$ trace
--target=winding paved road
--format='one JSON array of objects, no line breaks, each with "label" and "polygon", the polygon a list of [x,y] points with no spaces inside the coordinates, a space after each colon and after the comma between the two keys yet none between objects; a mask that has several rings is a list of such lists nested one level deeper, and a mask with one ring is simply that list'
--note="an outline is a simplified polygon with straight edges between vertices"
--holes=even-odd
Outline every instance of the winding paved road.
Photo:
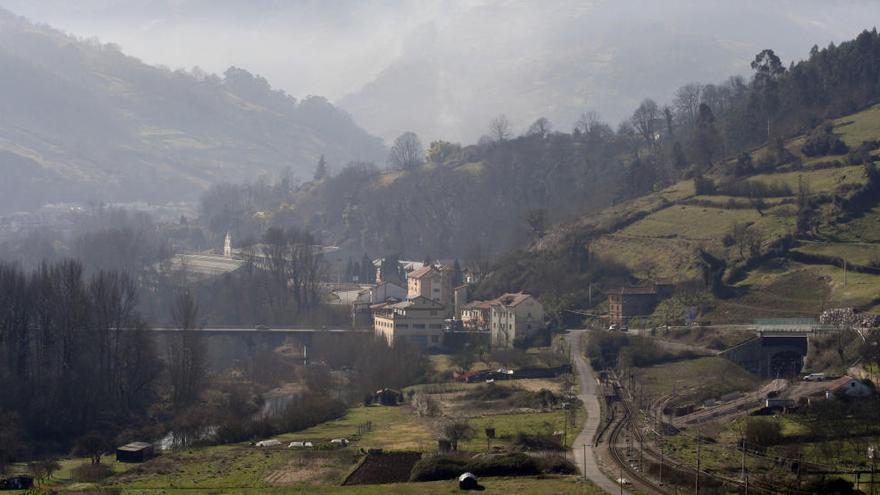
[{"label": "winding paved road", "polygon": [[[621,493],[620,488],[616,481],[608,477],[599,469],[593,446],[593,441],[600,424],[601,416],[601,411],[597,393],[597,383],[592,370],[581,352],[581,336],[585,335],[586,331],[570,331],[566,338],[574,358],[578,380],[580,386],[579,397],[583,402],[587,415],[585,423],[573,446],[574,458],[587,478],[608,493],[613,494]],[[586,445],[586,458],[585,453],[584,445]],[[625,489],[623,493],[628,493]]]}]

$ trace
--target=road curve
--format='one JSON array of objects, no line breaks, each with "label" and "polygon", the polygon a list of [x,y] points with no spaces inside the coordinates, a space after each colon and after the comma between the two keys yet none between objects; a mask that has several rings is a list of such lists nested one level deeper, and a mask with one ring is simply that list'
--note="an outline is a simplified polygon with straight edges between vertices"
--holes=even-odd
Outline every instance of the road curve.
[{"label": "road curve", "polygon": [[579,385],[579,392],[578,396],[583,402],[587,415],[584,425],[573,446],[573,452],[576,462],[586,477],[606,492],[612,494],[629,493],[625,491],[621,492],[620,487],[615,481],[604,474],[599,468],[593,446],[593,442],[601,420],[601,410],[597,393],[597,383],[591,367],[587,362],[581,350],[581,337],[587,333],[583,331],[570,331],[566,338],[573,357]]}]

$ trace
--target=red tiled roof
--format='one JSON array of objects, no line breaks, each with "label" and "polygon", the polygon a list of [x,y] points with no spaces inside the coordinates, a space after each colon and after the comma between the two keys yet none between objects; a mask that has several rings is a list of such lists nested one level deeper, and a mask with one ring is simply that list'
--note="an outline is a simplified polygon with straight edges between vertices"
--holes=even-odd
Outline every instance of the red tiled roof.
[{"label": "red tiled roof", "polygon": [[407,274],[407,278],[412,278],[416,279],[421,278],[433,271],[435,267],[428,265],[421,268],[412,271]]},{"label": "red tiled roof", "polygon": [[492,305],[496,303],[496,300],[481,301],[477,300],[466,304],[466,305],[462,308],[466,310],[471,309],[479,309],[486,310],[490,309]]}]

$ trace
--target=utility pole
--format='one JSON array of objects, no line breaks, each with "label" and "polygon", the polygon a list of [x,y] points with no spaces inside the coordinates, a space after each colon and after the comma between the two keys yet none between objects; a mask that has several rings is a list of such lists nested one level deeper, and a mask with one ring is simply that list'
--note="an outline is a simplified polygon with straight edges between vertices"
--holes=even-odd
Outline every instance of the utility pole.
[{"label": "utility pole", "polygon": [[875,494],[875,478],[876,456],[876,448],[872,446],[868,448],[868,455],[871,460],[871,477],[870,484],[871,482],[870,494],[873,495]]},{"label": "utility pole", "polygon": [[663,484],[663,478],[664,456],[664,450],[663,439],[662,434],[659,434],[658,442],[660,451],[660,455],[659,478],[659,485],[662,486]]},{"label": "utility pole", "polygon": [[701,457],[701,432],[698,430],[696,439],[697,443],[697,453],[696,466],[695,489],[695,494],[699,495],[700,491],[700,479]]},{"label": "utility pole", "polygon": [[620,495],[623,495],[623,478],[622,465],[619,465],[619,477],[618,481],[619,487],[619,491]]},{"label": "utility pole", "polygon": [[741,479],[744,480],[746,479],[745,470],[745,462],[746,450],[742,428],[740,425],[740,436],[741,458]]},{"label": "utility pole", "polygon": [[844,283],[843,284],[845,289],[847,285],[847,262],[846,258],[844,258],[843,263],[844,279]]},{"label": "utility pole", "polygon": [[585,442],[583,445],[583,471],[584,479],[586,482],[587,478],[586,468],[587,462],[587,446]]},{"label": "utility pole", "polygon": [[639,440],[639,468],[640,472],[644,473],[643,460],[643,438],[640,437]]}]

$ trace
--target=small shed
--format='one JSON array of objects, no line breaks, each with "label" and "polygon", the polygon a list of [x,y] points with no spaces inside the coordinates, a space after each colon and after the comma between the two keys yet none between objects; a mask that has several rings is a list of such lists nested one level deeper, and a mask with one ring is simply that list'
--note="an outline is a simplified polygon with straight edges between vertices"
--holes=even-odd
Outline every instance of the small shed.
[{"label": "small shed", "polygon": [[395,406],[403,401],[403,395],[400,391],[388,388],[382,388],[384,389],[377,390],[374,395],[378,403],[385,406]]},{"label": "small shed", "polygon": [[116,449],[116,459],[118,462],[133,463],[139,463],[145,461],[154,456],[154,449],[152,443],[142,442],[132,442]]},{"label": "small shed", "polygon": [[458,477],[459,489],[462,490],[479,490],[479,485],[477,476],[470,472],[466,472]]}]

